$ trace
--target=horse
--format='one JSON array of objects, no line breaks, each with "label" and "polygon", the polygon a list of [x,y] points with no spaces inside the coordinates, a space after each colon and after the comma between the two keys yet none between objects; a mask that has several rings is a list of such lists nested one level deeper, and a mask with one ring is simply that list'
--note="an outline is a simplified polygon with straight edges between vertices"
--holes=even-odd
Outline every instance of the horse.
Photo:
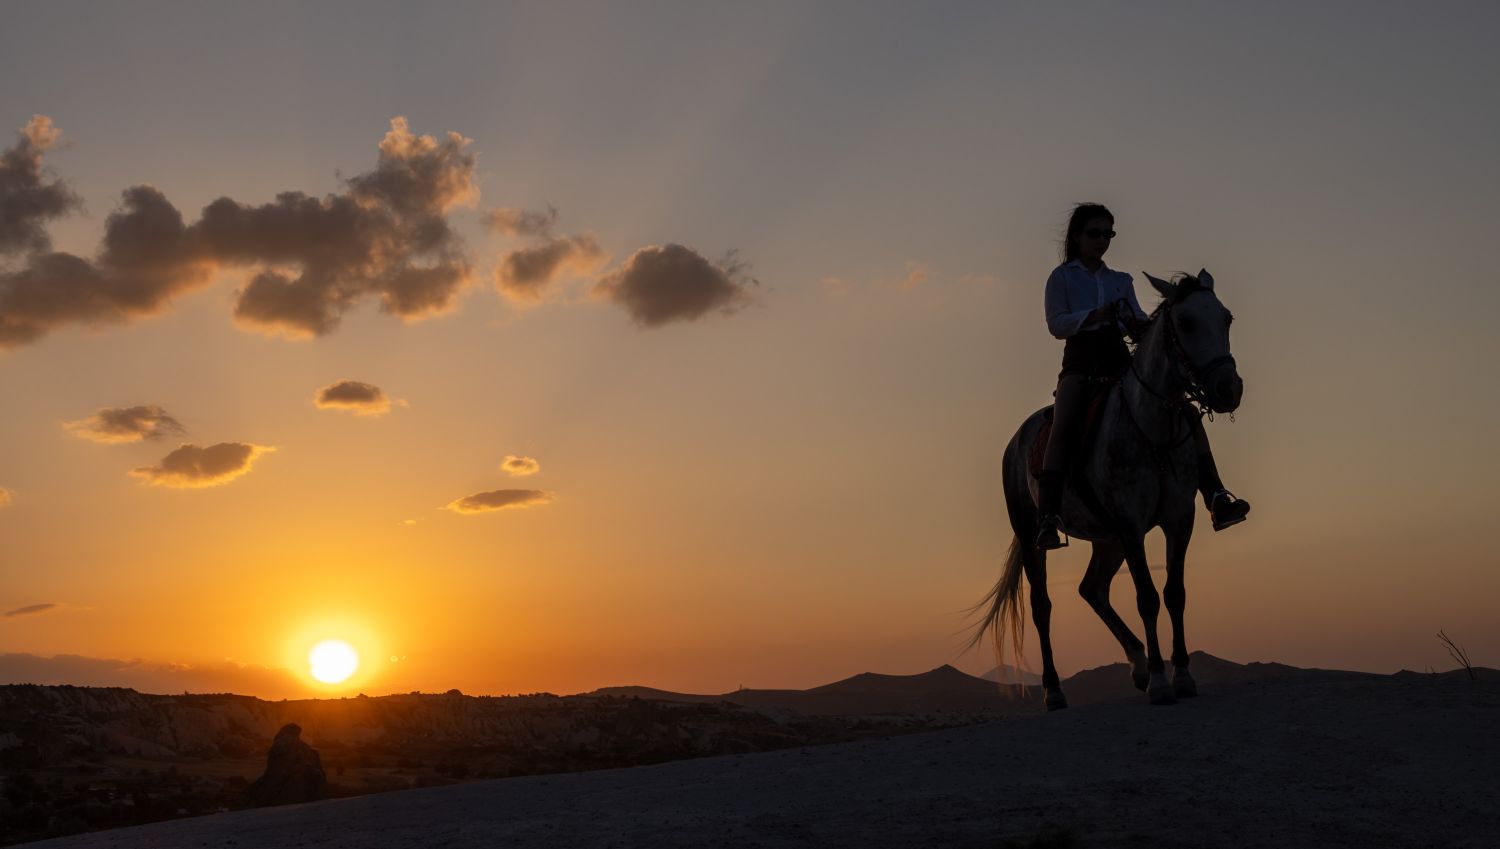
[{"label": "horse", "polygon": [[[1215,294],[1213,276],[1203,269],[1197,276],[1181,275],[1175,283],[1145,275],[1162,299],[1136,338],[1137,344],[1129,371],[1109,385],[1068,476],[1060,519],[1067,535],[1092,542],[1092,556],[1078,590],[1124,648],[1135,686],[1146,692],[1153,706],[1197,695],[1184,635],[1185,561],[1196,512],[1197,457],[1191,432],[1204,412],[1234,413],[1244,390],[1228,341],[1232,316]],[[971,611],[985,610],[968,645],[973,648],[990,631],[999,660],[1009,634],[1018,668],[1024,631],[1021,576],[1029,583],[1032,616],[1040,644],[1046,709],[1067,707],[1054,663],[1049,628],[1051,605],[1047,592],[1046,553],[1034,546],[1038,530],[1037,483],[1027,463],[1051,410],[1050,405],[1028,416],[1008,443],[1003,456],[1003,486],[1008,516],[1015,535],[998,582]],[[1166,538],[1165,600],[1173,629],[1173,679],[1168,682],[1156,628],[1161,602],[1148,569],[1143,537],[1158,526]],[[1144,646],[1110,605],[1109,588],[1123,561],[1129,567],[1146,636]]]}]

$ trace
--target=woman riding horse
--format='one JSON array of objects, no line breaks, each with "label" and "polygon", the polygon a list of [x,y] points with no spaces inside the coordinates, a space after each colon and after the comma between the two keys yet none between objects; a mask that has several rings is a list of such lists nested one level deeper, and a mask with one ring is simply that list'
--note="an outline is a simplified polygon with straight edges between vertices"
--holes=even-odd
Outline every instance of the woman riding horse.
[{"label": "woman riding horse", "polygon": [[[1085,203],[1074,207],[1064,235],[1064,261],[1049,276],[1044,294],[1047,326],[1054,337],[1066,340],[1056,392],[1051,435],[1047,443],[1038,484],[1039,529],[1035,547],[1046,551],[1068,545],[1059,535],[1061,505],[1069,462],[1080,438],[1085,413],[1095,393],[1121,377],[1130,368],[1131,358],[1123,334],[1130,331],[1132,338],[1147,319],[1136,298],[1130,274],[1109,269],[1102,260],[1115,235],[1113,214],[1101,204]],[[1202,421],[1194,416],[1192,432],[1198,458],[1198,485],[1216,532],[1245,520],[1251,506],[1232,495],[1220,480]]]}]

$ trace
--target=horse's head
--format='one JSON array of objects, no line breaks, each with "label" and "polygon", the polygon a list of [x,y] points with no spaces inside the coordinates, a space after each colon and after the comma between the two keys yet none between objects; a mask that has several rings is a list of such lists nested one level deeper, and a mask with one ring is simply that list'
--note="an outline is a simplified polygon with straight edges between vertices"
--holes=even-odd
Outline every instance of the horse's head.
[{"label": "horse's head", "polygon": [[1215,412],[1228,413],[1236,410],[1242,400],[1243,384],[1230,351],[1229,331],[1233,317],[1214,292],[1214,279],[1205,269],[1196,276],[1184,275],[1175,283],[1146,275],[1151,284],[1164,298],[1156,317],[1163,320],[1168,356],[1174,358],[1191,387],[1195,384],[1203,402]]}]

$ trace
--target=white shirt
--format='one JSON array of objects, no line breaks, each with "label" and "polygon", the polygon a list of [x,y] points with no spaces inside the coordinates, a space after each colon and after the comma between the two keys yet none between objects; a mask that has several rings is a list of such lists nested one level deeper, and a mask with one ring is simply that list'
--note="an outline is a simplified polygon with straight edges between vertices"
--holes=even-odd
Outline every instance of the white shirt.
[{"label": "white shirt", "polygon": [[1105,326],[1109,320],[1086,321],[1088,313],[1100,306],[1122,299],[1126,301],[1140,320],[1145,321],[1148,317],[1139,305],[1130,274],[1113,270],[1102,264],[1097,272],[1091,272],[1076,258],[1055,268],[1047,280],[1044,302],[1046,319],[1049,331],[1055,338],[1065,339],[1083,331]]}]

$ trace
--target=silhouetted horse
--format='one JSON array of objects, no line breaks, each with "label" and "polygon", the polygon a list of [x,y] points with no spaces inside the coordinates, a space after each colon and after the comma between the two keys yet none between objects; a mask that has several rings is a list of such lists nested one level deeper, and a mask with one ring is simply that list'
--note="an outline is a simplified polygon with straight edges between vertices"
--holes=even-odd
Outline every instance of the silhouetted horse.
[{"label": "silhouetted horse", "polygon": [[[1071,537],[1091,540],[1094,552],[1078,590],[1123,646],[1137,687],[1146,691],[1152,704],[1168,704],[1196,694],[1183,629],[1185,557],[1196,513],[1197,460],[1191,430],[1198,413],[1190,399],[1216,412],[1234,412],[1244,389],[1229,347],[1230,314],[1213,291],[1213,279],[1206,270],[1173,283],[1146,275],[1163,298],[1139,338],[1131,370],[1107,389],[1085,447],[1077,453],[1063,501],[1062,526]],[[976,645],[990,630],[999,658],[1009,634],[1019,666],[1024,610],[1020,595],[1022,570],[1030,586],[1032,615],[1040,641],[1047,709],[1066,707],[1051,651],[1045,553],[1035,547],[1038,520],[1036,483],[1027,462],[1051,407],[1029,415],[1006,447],[1002,464],[1007,512],[1015,534],[1002,575],[975,610],[986,609],[969,644]],[[1143,537],[1154,527],[1162,527],[1166,540],[1167,577],[1164,593],[1173,628],[1174,681],[1168,683],[1156,631],[1160,601],[1148,569]],[[1147,638],[1144,646],[1109,604],[1109,587],[1123,560],[1129,565]]]}]

